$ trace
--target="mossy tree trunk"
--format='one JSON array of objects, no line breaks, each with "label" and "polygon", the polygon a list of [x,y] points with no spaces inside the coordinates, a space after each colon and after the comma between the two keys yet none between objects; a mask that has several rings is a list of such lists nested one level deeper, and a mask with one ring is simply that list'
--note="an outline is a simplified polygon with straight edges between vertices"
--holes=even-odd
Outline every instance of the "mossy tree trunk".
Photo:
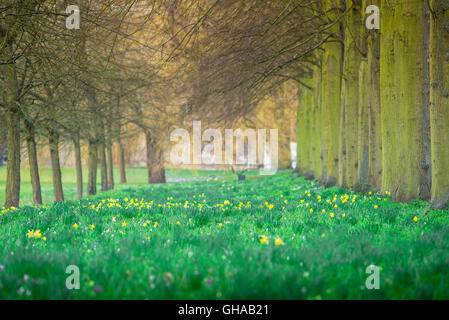
[{"label": "mossy tree trunk", "polygon": [[106,146],[106,152],[107,168],[108,172],[107,174],[108,190],[113,190],[114,188],[114,184],[113,163],[112,142],[112,137],[111,126],[109,123],[107,127]]},{"label": "mossy tree trunk", "polygon": [[[429,84],[428,46],[429,40],[429,19],[428,4],[423,1],[398,1],[393,8],[383,7],[383,14],[391,19],[391,14],[387,11],[394,10],[393,20],[382,26],[388,32],[393,32],[394,54],[394,73],[387,69],[387,74],[381,75],[382,78],[389,77],[395,80],[392,84],[390,79],[381,83],[381,87],[387,91],[382,94],[392,95],[384,106],[382,103],[382,127],[385,120],[385,135],[382,140],[383,150],[383,157],[391,158],[389,151],[396,148],[395,158],[390,161],[384,162],[384,188],[391,192],[394,200],[404,202],[408,202],[415,199],[421,199],[425,200],[430,198],[430,129]],[[384,54],[388,56],[390,48],[385,47],[381,59],[381,67]],[[392,126],[396,127],[394,133],[390,131]],[[394,169],[386,170],[389,165]],[[391,90],[384,86],[392,86]],[[390,61],[383,61],[388,65]]]},{"label": "mossy tree trunk", "polygon": [[363,25],[361,17],[361,0],[350,0],[346,2],[348,12],[345,18],[344,48],[343,80],[342,91],[344,114],[344,138],[340,140],[345,143],[345,160],[342,164],[345,168],[346,187],[353,188],[356,181],[359,166],[358,159],[358,122],[359,100],[359,80],[360,56],[360,30]]},{"label": "mossy tree trunk", "polygon": [[321,114],[321,66],[320,59],[318,59],[319,64],[314,67],[314,101],[313,112],[314,130],[312,133],[313,135],[312,144],[315,148],[312,156],[314,165],[314,171],[316,180],[322,178],[321,141],[322,137]]},{"label": "mossy tree trunk", "polygon": [[393,196],[396,188],[396,180],[399,176],[396,167],[398,156],[397,140],[398,108],[399,99],[397,90],[395,88],[400,82],[400,75],[395,63],[397,54],[395,49],[398,33],[395,27],[395,21],[398,15],[397,8],[399,0],[389,1],[391,0],[381,0],[382,15],[380,15],[381,21],[380,54],[380,76],[381,98],[381,118],[382,164],[382,192],[392,192]]},{"label": "mossy tree trunk", "polygon": [[[364,193],[372,189],[369,179],[370,150],[369,148],[370,144],[369,117],[371,88],[369,84],[371,79],[370,72],[371,71],[368,64],[368,33],[366,28],[362,27],[360,29],[360,45],[358,48],[360,54],[359,81],[358,123],[358,144],[357,160],[358,166],[357,179],[353,190]],[[362,10],[360,24],[362,24],[365,20],[365,16]],[[365,7],[366,1],[363,1],[362,9]]]},{"label": "mossy tree trunk", "polygon": [[449,200],[449,78],[449,3],[445,0],[431,0],[431,7],[432,11],[431,22],[430,53],[430,80],[431,84],[430,91],[430,107],[432,164],[432,200],[431,204],[433,208],[442,209],[447,209]]},{"label": "mossy tree trunk", "polygon": [[[369,179],[370,183],[375,189],[379,190],[382,185],[382,146],[381,123],[380,87],[380,31],[375,29],[373,30],[366,30],[367,34],[367,58],[369,77],[367,88],[369,104],[369,110],[368,114],[369,120]],[[380,6],[380,0],[364,0],[363,9],[369,4]]]},{"label": "mossy tree trunk", "polygon": [[32,184],[33,202],[35,204],[42,204],[42,200],[40,179],[38,167],[37,152],[35,136],[35,129],[33,124],[28,120],[24,120],[24,124],[25,130],[28,155],[29,162],[31,183]]},{"label": "mossy tree trunk", "polygon": [[[327,157],[325,158],[327,164],[325,185],[329,187],[337,184],[340,158],[340,119],[342,111],[341,98],[341,83],[343,56],[342,33],[342,23],[337,23],[329,30],[333,35],[332,39],[324,44],[324,48],[322,64],[322,87],[321,91],[322,97],[322,111],[326,117],[327,135]],[[331,21],[335,21],[342,12],[342,7],[334,1],[325,0],[325,9]]]},{"label": "mossy tree trunk", "polygon": [[296,172],[302,175],[304,174],[303,169],[303,158],[302,151],[303,153],[303,148],[301,144],[302,137],[302,133],[301,130],[303,129],[302,124],[302,116],[301,114],[302,110],[302,106],[300,102],[301,97],[300,88],[300,84],[298,84],[297,93],[298,104],[297,107],[297,118],[296,122],[297,126],[297,144],[296,148],[297,152],[296,159]]},{"label": "mossy tree trunk", "polygon": [[311,158],[311,139],[312,125],[311,121],[312,119],[311,112],[314,101],[313,82],[313,78],[311,74],[310,77],[305,77],[301,80],[306,85],[300,85],[298,89],[298,139],[298,164],[299,172],[309,178],[313,178],[313,172],[311,166],[312,161]]},{"label": "mossy tree trunk", "polygon": [[52,177],[53,185],[55,200],[57,202],[63,202],[64,200],[62,184],[62,180],[60,164],[59,151],[59,138],[60,140],[59,134],[54,128],[48,128],[48,134],[50,153],[52,172]]}]

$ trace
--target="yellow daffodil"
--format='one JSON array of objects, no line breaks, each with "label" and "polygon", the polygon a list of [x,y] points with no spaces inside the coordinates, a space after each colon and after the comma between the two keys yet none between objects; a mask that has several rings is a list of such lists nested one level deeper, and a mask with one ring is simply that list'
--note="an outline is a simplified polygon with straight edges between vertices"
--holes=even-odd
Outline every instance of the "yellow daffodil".
[{"label": "yellow daffodil", "polygon": [[283,240],[280,238],[276,238],[274,244],[276,245],[274,246],[282,245],[284,244]]},{"label": "yellow daffodil", "polygon": [[261,236],[261,238],[259,240],[261,244],[268,244],[268,238],[265,236]]}]

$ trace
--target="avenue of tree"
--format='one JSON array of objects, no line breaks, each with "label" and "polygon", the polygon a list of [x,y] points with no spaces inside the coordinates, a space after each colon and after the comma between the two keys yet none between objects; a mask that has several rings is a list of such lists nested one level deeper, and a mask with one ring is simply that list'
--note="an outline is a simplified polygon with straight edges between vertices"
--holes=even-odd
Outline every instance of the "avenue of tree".
[{"label": "avenue of tree", "polygon": [[[112,167],[113,143],[119,147],[120,182],[126,182],[123,138],[145,134],[148,183],[166,182],[162,156],[170,130],[195,119],[224,125],[242,120],[250,123],[257,113],[257,106],[268,95],[282,95],[292,82],[296,85],[298,98],[297,129],[297,168],[300,173],[327,186],[341,186],[363,192],[370,190],[389,192],[395,201],[430,200],[434,208],[446,208],[449,201],[449,3],[444,0],[245,0],[78,0],[4,0],[0,5],[0,116],[7,147],[7,178],[5,207],[19,207],[21,151],[25,147],[28,158],[35,204],[42,203],[38,167],[37,144],[47,144],[50,151],[55,200],[64,201],[59,154],[61,142],[71,143],[75,151],[78,197],[84,196],[81,146],[88,146],[88,196],[97,193],[96,171],[100,167],[102,191],[115,188]],[[79,5],[81,16],[81,29],[67,29],[65,7]],[[368,29],[365,23],[374,13],[365,11],[369,5],[379,8],[380,28]]]}]

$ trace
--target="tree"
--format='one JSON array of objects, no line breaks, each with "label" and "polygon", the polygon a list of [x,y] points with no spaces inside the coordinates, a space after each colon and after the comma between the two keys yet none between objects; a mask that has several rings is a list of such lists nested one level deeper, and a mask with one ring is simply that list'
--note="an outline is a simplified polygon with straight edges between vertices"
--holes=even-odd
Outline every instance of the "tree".
[{"label": "tree", "polygon": [[449,72],[449,63],[448,59],[449,47],[449,4],[443,0],[432,0],[431,2],[430,61],[430,106],[432,165],[432,207],[439,209],[447,209],[449,201],[449,113],[449,82],[448,78]]},{"label": "tree", "polygon": [[326,176],[325,185],[329,187],[337,184],[341,149],[340,148],[340,119],[342,110],[341,99],[341,75],[343,59],[342,26],[339,19],[342,14],[342,9],[339,5],[335,6],[335,2],[330,0],[326,0],[324,8],[330,20],[331,27],[329,31],[332,33],[332,40],[327,41],[323,46],[322,79],[322,87],[321,91],[322,99],[322,111],[326,117],[327,137],[327,160],[327,167],[325,172]]},{"label": "tree", "polygon": [[359,103],[359,84],[360,52],[360,29],[363,24],[361,22],[361,0],[351,0],[347,2],[347,13],[345,18],[344,45],[344,56],[342,80],[342,102],[343,108],[344,126],[341,143],[345,145],[344,150],[344,160],[339,163],[344,167],[345,175],[343,185],[352,189],[356,181],[358,169],[358,125]]},{"label": "tree", "polygon": [[395,2],[383,1],[383,28],[389,31],[381,42],[381,75],[382,115],[383,177],[383,191],[392,192],[392,198],[398,201],[407,202],[416,199],[429,199],[431,183],[430,174],[430,139],[428,45],[429,40],[428,11],[427,3],[419,1]]}]

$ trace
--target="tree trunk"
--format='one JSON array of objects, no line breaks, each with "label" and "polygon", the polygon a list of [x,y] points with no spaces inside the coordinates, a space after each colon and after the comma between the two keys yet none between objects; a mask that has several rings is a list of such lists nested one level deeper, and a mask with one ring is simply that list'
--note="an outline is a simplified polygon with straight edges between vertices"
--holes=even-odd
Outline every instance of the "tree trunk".
[{"label": "tree trunk", "polygon": [[297,109],[297,142],[296,150],[297,148],[296,165],[296,172],[300,175],[304,175],[303,166],[303,147],[301,143],[302,139],[302,134],[301,130],[303,129],[302,124],[302,114],[301,116],[302,109],[302,105],[300,102],[301,97],[300,88],[300,84],[298,84],[297,95],[298,102]]},{"label": "tree trunk", "polygon": [[346,21],[344,47],[343,79],[342,92],[344,107],[344,137],[345,149],[345,163],[340,164],[345,167],[345,181],[348,188],[353,188],[356,181],[358,169],[358,132],[359,78],[360,56],[359,47],[360,49],[360,28],[362,27],[361,10],[361,1],[357,0],[351,0],[347,2],[347,8],[351,8],[346,16]]},{"label": "tree trunk", "polygon": [[33,203],[41,205],[42,203],[41,187],[38,166],[37,155],[37,151],[35,137],[35,130],[33,124],[26,119],[24,122],[25,125],[26,139],[28,155],[30,171],[30,175],[32,187],[33,199]]},{"label": "tree trunk", "polygon": [[159,147],[155,142],[150,132],[146,132],[146,144],[147,152],[146,154],[147,158],[148,180],[148,184],[159,183],[166,183],[165,172],[165,168],[163,162],[162,155],[162,151]]},{"label": "tree trunk", "polygon": [[105,143],[104,142],[100,142],[99,147],[100,164],[101,174],[101,190],[104,191],[108,190],[107,164]]},{"label": "tree trunk", "polygon": [[[299,156],[299,160],[298,165],[302,174],[309,178],[313,178],[313,169],[311,165],[312,162],[311,157],[311,151],[312,147],[311,143],[312,123],[312,117],[311,113],[313,105],[314,95],[313,90],[301,85],[298,89],[298,102],[299,106],[298,121],[298,138],[299,150],[298,148]],[[313,87],[313,77],[303,78],[302,80],[308,87]]]},{"label": "tree trunk", "polygon": [[[369,94],[369,111],[368,115],[369,119],[369,153],[370,157],[369,162],[369,180],[371,184],[375,189],[379,190],[382,185],[382,145],[381,122],[380,88],[380,38],[378,30],[367,30],[367,55],[369,78],[367,91]],[[380,5],[380,0],[365,0],[363,8],[366,8],[367,4]]]},{"label": "tree trunk", "polygon": [[20,116],[18,108],[10,108],[5,111],[7,131],[7,157],[6,190],[5,208],[15,207],[19,207],[20,189]]},{"label": "tree trunk", "polygon": [[106,141],[106,156],[108,172],[107,171],[108,190],[112,190],[114,189],[114,185],[113,164],[112,143],[111,130],[111,126],[109,123],[108,126]]},{"label": "tree trunk", "polygon": [[76,170],[77,192],[77,196],[80,200],[83,196],[83,184],[82,167],[81,150],[79,134],[75,133],[72,137],[75,153],[75,166]]},{"label": "tree trunk", "polygon": [[358,122],[358,157],[357,161],[359,165],[358,169],[357,180],[354,186],[354,190],[358,192],[365,193],[372,189],[369,180],[369,94],[368,87],[369,77],[368,62],[366,56],[361,59],[359,74],[359,99]]},{"label": "tree trunk", "polygon": [[101,190],[104,191],[108,190],[108,171],[107,166],[106,151],[105,132],[103,123],[100,119],[99,124],[99,133],[100,141],[98,145],[99,149],[100,164],[101,178]]},{"label": "tree trunk", "polygon": [[430,56],[430,102],[431,135],[432,165],[432,198],[431,207],[438,209],[447,209],[449,201],[449,98],[449,81],[447,78],[449,74],[449,29],[448,25],[449,17],[449,7],[446,0],[431,0],[431,6],[432,10],[431,23]]},{"label": "tree trunk", "polygon": [[[429,200],[431,183],[430,176],[430,118],[428,54],[429,33],[428,16],[428,4],[423,1],[398,1],[393,8],[385,7],[382,15],[388,18],[383,28],[396,35],[393,39],[393,48],[389,45],[383,48],[381,59],[381,70],[383,63],[387,73],[381,76],[382,95],[387,95],[385,106],[382,100],[383,157],[390,160],[384,161],[384,190],[391,191],[393,200],[407,202],[417,199]],[[388,60],[390,51],[394,48],[394,73],[387,74],[392,71]],[[390,151],[395,149],[394,159],[391,159]],[[393,78],[394,82],[383,79],[388,76]],[[394,9],[394,16],[391,17],[390,9]],[[392,127],[396,127],[394,134],[390,131]],[[392,5],[390,1],[384,1],[383,3]],[[395,117],[398,122],[392,122]],[[394,79],[395,73],[398,79]],[[389,165],[392,169],[387,170]],[[388,88],[389,84],[393,89]]]},{"label": "tree trunk", "polygon": [[[342,25],[337,23],[328,31],[333,33],[334,41],[324,44],[323,62],[322,67],[323,71],[322,86],[322,106],[326,119],[328,128],[327,137],[327,175],[325,184],[328,188],[337,184],[340,150],[340,119],[342,110],[341,99],[341,77],[343,57],[343,50],[341,42],[342,36]],[[329,14],[330,19],[334,22],[341,13],[341,6],[330,0],[326,0],[325,7]]]},{"label": "tree trunk", "polygon": [[123,146],[121,138],[119,136],[118,140],[119,152],[119,157],[120,175],[120,182],[123,183],[127,183],[126,170],[125,153],[124,146]]},{"label": "tree trunk", "polygon": [[97,172],[97,168],[98,154],[97,145],[96,141],[89,140],[89,144],[88,147],[89,151],[88,168],[88,175],[87,194],[90,195],[94,195],[96,194]]},{"label": "tree trunk", "polygon": [[398,122],[397,106],[399,99],[395,87],[399,85],[400,75],[395,63],[396,59],[395,44],[397,36],[397,30],[395,30],[395,21],[398,15],[395,8],[400,0],[391,1],[389,0],[382,0],[381,5],[382,9],[381,20],[381,28],[389,31],[383,33],[380,39],[380,76],[381,98],[381,113],[382,159],[382,193],[391,192],[393,197],[397,188],[396,183],[398,176],[398,172],[396,168],[396,164],[398,157],[398,151],[396,139],[397,126]]},{"label": "tree trunk", "polygon": [[314,124],[312,134],[312,139],[311,141],[313,149],[311,157],[312,158],[313,168],[314,175],[317,180],[321,178],[322,174],[321,153],[321,145],[320,147],[321,139],[321,122],[320,124],[321,116],[321,67],[322,66],[318,65],[314,67],[314,95],[313,116],[312,120]]},{"label": "tree trunk", "polygon": [[325,66],[324,55],[321,58],[321,79],[320,83],[321,87],[319,91],[320,91],[320,110],[319,114],[320,130],[320,159],[321,167],[320,174],[317,178],[321,184],[325,184],[327,179],[328,169],[328,134],[329,130],[327,113],[325,113],[329,111],[325,108],[324,99],[324,95],[323,90],[325,89],[324,85],[324,81],[326,81]]},{"label": "tree trunk", "polygon": [[55,201],[60,202],[64,201],[61,172],[60,166],[59,151],[59,134],[53,129],[49,129],[49,144],[51,161],[52,171],[52,177],[54,193],[55,197]]},{"label": "tree trunk", "polygon": [[[358,165],[357,179],[353,189],[358,192],[365,193],[372,189],[369,179],[369,166],[370,162],[369,145],[369,140],[370,136],[369,125],[370,97],[371,93],[369,90],[371,89],[369,84],[370,80],[370,69],[369,69],[367,53],[368,47],[368,30],[365,28],[360,28],[360,45],[359,49],[361,56],[359,71],[359,82],[358,86],[359,90],[358,121],[358,152],[357,159]],[[362,11],[362,17],[361,21],[365,21],[365,17]],[[363,1],[364,6],[365,8],[365,1]]]}]

